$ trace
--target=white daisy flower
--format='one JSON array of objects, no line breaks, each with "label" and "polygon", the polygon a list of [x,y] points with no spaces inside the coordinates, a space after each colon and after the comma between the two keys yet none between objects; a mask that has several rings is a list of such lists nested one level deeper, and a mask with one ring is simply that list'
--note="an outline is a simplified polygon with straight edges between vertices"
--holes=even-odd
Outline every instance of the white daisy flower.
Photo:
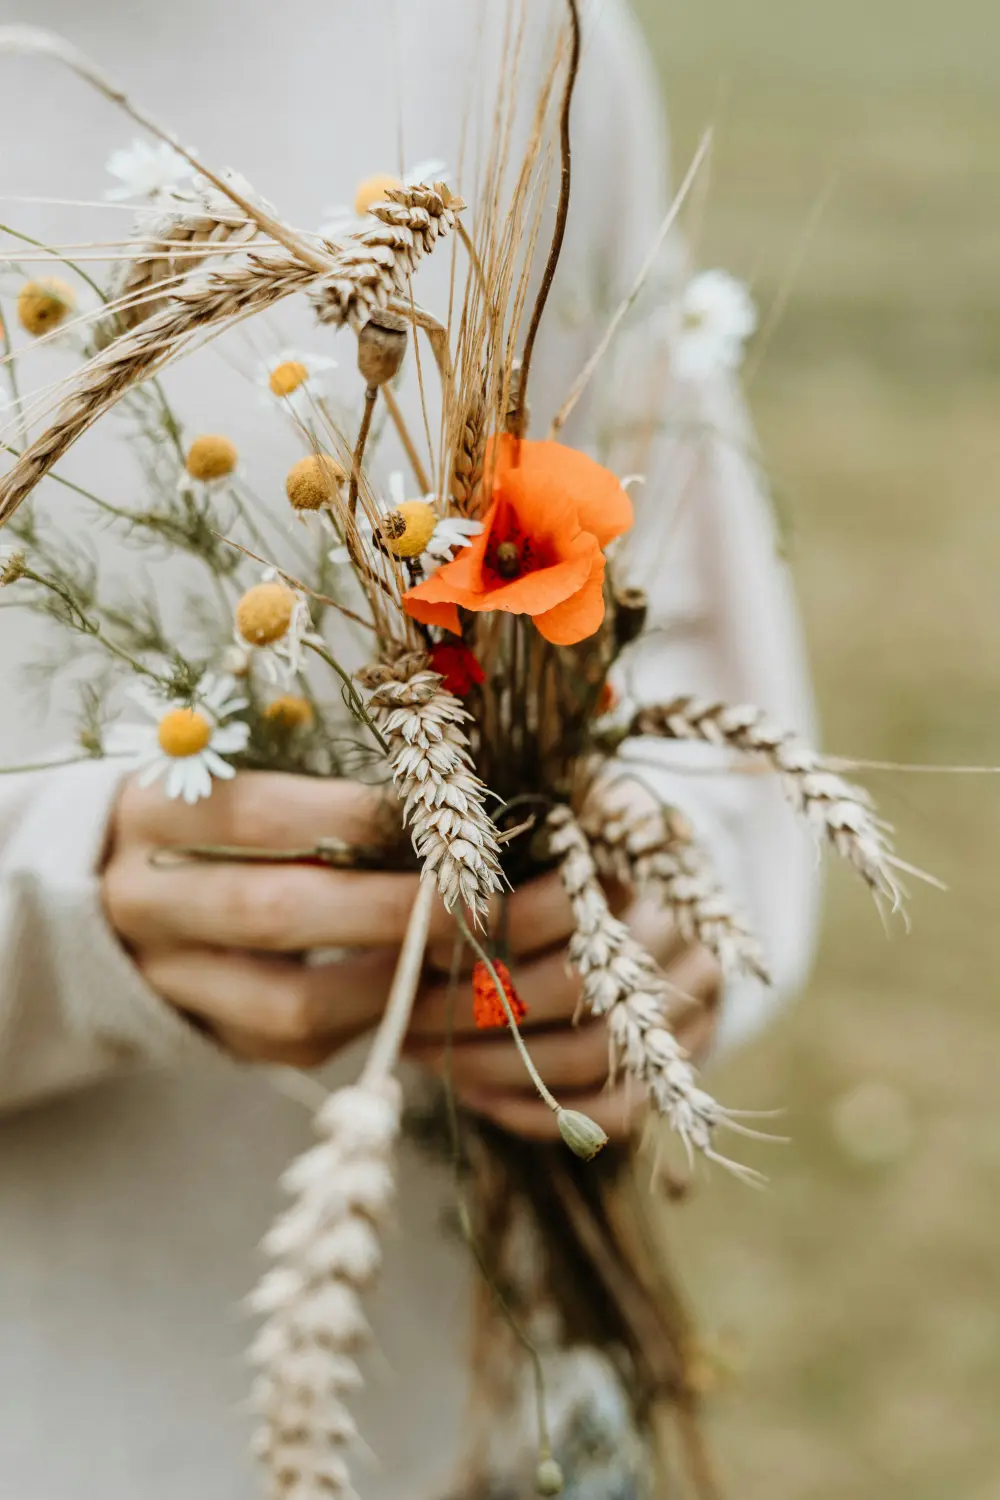
[{"label": "white daisy flower", "polygon": [[295,349],[283,349],[262,369],[257,381],[262,406],[286,408],[302,420],[308,417],[315,403],[328,395],[328,373],[337,368],[337,360]]},{"label": "white daisy flower", "polygon": [[391,173],[378,173],[362,180],[357,186],[353,207],[341,204],[324,210],[329,219],[319,230],[324,239],[338,241],[348,236],[358,234],[371,227],[374,221],[370,211],[374,204],[385,200],[386,191],[391,188],[420,186],[449,181],[446,163],[438,159],[427,159],[406,170],[401,178]]},{"label": "white daisy flower", "polygon": [[[446,516],[437,521],[432,534],[421,555],[424,574],[428,574],[427,559],[440,564],[451,560],[453,551],[471,544],[472,538],[484,530],[481,522],[457,516]],[[388,483],[388,498],[377,499],[379,512],[382,516],[407,504],[405,480],[402,471],[392,471]],[[357,526],[362,546],[370,549],[375,546],[371,519],[359,509],[357,517]],[[327,555],[331,564],[340,565],[352,562],[349,550],[346,546],[337,546]],[[424,497],[426,504],[433,506],[437,502],[434,494]]]},{"label": "white daisy flower", "polygon": [[121,201],[135,197],[152,198],[195,176],[195,168],[176,150],[164,142],[154,144],[136,139],[130,146],[113,151],[105,163],[108,173],[119,180],[117,185],[106,190],[103,197],[110,201]]},{"label": "white daisy flower", "polygon": [[306,646],[324,646],[323,638],[313,630],[309,603],[304,593],[289,586],[275,568],[266,568],[262,574],[260,583],[247,590],[237,604],[234,636],[237,647],[252,648],[265,676],[272,684],[285,685],[304,671]]},{"label": "white daisy flower", "polygon": [[745,343],[757,328],[757,312],[746,286],[724,270],[716,269],[701,273],[689,282],[679,301],[679,325],[674,338],[672,366],[678,379],[696,381],[737,370],[742,362]]},{"label": "white daisy flower", "polygon": [[224,757],[244,751],[251,731],[243,721],[225,722],[247,706],[247,698],[239,696],[233,677],[206,674],[199,686],[194,705],[158,698],[141,686],[132,689],[130,695],[154,722],[148,725],[117,724],[108,732],[106,748],[110,754],[134,757],[140,770],[139,785],[148,786],[165,774],[165,796],[192,804],[212,793],[212,778],[231,779],[236,772]]}]

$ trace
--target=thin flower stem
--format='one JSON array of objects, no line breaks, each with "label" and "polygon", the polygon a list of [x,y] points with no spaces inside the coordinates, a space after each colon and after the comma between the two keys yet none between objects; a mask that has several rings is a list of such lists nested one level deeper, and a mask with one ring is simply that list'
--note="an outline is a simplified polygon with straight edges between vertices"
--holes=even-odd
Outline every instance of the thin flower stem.
[{"label": "thin flower stem", "polygon": [[503,985],[492,961],[485,949],[472,932],[461,911],[456,911],[456,918],[460,929],[466,941],[486,968],[504,1010],[513,1038],[525,1067],[540,1096],[555,1115],[561,1115],[563,1109],[543,1081],[522,1038],[517,1022]]},{"label": "thin flower stem", "polygon": [[95,640],[111,654],[124,661],[138,674],[146,677],[164,687],[167,680],[133,656],[122,647],[105,635],[99,624],[88,616],[68,591],[55,582],[26,568],[21,576],[48,590],[62,600],[68,612],[67,624],[81,633]]},{"label": "thin flower stem", "polygon": [[[365,405],[361,423],[352,458],[348,505],[351,521],[355,521],[358,503],[360,479],[365,451],[371,427],[372,419],[379,392],[379,387],[372,385],[365,388]],[[349,548],[352,543],[348,540]]]},{"label": "thin flower stem", "polygon": [[532,1366],[539,1440],[539,1458],[543,1461],[552,1457],[551,1436],[547,1416],[544,1371],[539,1350],[517,1319],[493,1276],[475,1231],[463,1189],[461,1140],[452,1066],[453,1056],[455,1002],[462,955],[462,941],[459,937],[454,947],[446,1001],[446,1021],[444,1087],[458,1219],[463,1236],[500,1313],[527,1354]]},{"label": "thin flower stem", "polygon": [[572,147],[570,125],[571,110],[581,57],[581,28],[577,0],[566,0],[570,14],[571,34],[571,51],[560,121],[561,176],[559,199],[551,247],[536,300],[523,351],[517,405],[510,426],[515,435],[523,436],[530,370],[537,336],[561,255],[569,213],[572,175]]},{"label": "thin flower stem", "polygon": [[126,758],[113,752],[96,755],[90,752],[83,753],[45,762],[37,762],[12,765],[0,766],[0,775],[5,775],[38,772],[61,768],[70,765],[105,759]]},{"label": "thin flower stem", "polygon": [[424,495],[431,492],[431,483],[421,461],[415,445],[407,427],[400,407],[390,384],[386,383],[382,388],[382,394],[388,411],[412,468],[418,486]]},{"label": "thin flower stem", "polygon": [[401,1047],[410,1023],[413,1004],[420,980],[429,933],[431,913],[437,896],[437,888],[434,879],[425,875],[420,882],[417,895],[412,908],[385,1010],[360,1080],[360,1087],[374,1087],[393,1074],[398,1061]]},{"label": "thin flower stem", "polygon": [[16,366],[16,358],[10,334],[9,325],[4,309],[0,305],[0,338],[2,338],[4,357],[3,362],[6,366],[8,382],[19,428],[26,441],[22,411],[22,402]]},{"label": "thin flower stem", "polygon": [[351,677],[326,648],[316,642],[306,641],[305,644],[319,656],[338,674],[345,686],[352,711],[370,730],[382,750],[387,756],[391,754],[390,747],[367,710]]}]

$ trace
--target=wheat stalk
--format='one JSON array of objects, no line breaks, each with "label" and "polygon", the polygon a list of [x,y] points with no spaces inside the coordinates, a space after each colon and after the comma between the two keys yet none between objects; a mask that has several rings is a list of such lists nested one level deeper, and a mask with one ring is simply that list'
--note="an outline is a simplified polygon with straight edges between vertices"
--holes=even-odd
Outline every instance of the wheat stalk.
[{"label": "wheat stalk", "polygon": [[368,704],[375,722],[390,745],[390,759],[394,780],[403,804],[404,821],[411,829],[413,844],[426,872],[434,874],[443,900],[450,910],[458,901],[469,907],[478,921],[485,919],[491,895],[502,890],[498,840],[484,803],[485,784],[476,776],[463,725],[471,717],[457,698],[443,690],[440,675],[428,669],[428,658],[415,653],[363,670],[357,677],[363,686],[373,690]]},{"label": "wheat stalk", "polygon": [[114,332],[131,329],[163,309],[167,299],[150,296],[160,285],[197,269],[208,256],[224,246],[231,250],[241,247],[258,234],[258,225],[252,220],[235,216],[232,204],[208,184],[198,184],[188,192],[177,188],[159,198],[153,211],[143,210],[134,223],[132,244],[137,252],[117,262],[110,287],[110,301],[123,304],[101,326],[100,346],[106,346]]},{"label": "wheat stalk", "polygon": [[719,882],[707,852],[694,841],[687,829],[680,829],[667,808],[636,815],[595,802],[581,814],[580,825],[586,835],[600,874],[641,890],[651,890],[671,912],[684,941],[700,944],[714,954],[725,974],[751,974],[769,983],[769,976],[758,940]]},{"label": "wheat stalk", "polygon": [[360,1298],[377,1276],[381,1263],[380,1231],[396,1196],[392,1160],[400,1126],[402,1094],[397,1080],[388,1077],[336,1091],[318,1111],[315,1122],[320,1142],[291,1165],[281,1183],[295,1200],[267,1234],[263,1248],[277,1262],[250,1297],[251,1309],[267,1318],[250,1349],[250,1361],[261,1369],[252,1392],[253,1407],[263,1421],[253,1446],[270,1476],[272,1500],[323,1500],[353,1493],[343,1451],[356,1436],[356,1427],[344,1399],[363,1383],[355,1356],[371,1335]]},{"label": "wheat stalk", "polygon": [[901,908],[905,893],[896,873],[901,870],[921,874],[895,856],[890,840],[891,827],[877,816],[868,793],[827,769],[821,756],[795,735],[779,728],[758,708],[748,705],[731,706],[687,696],[639,710],[630,724],[628,735],[648,735],[677,740],[696,740],[763,757],[776,772],[791,803],[803,813],[815,831],[860,873],[878,898],[890,900],[893,911]]},{"label": "wheat stalk", "polygon": [[377,308],[386,308],[393,298],[405,295],[408,282],[423,257],[431,252],[439,239],[454,228],[457,214],[465,208],[464,200],[455,196],[441,183],[432,188],[421,186],[388,189],[385,201],[374,206],[371,211],[380,222],[378,226],[353,239],[337,256],[336,270],[322,279],[310,298],[320,323],[337,326],[348,324],[358,332]]},{"label": "wheat stalk", "polygon": [[697,1074],[667,1023],[666,1016],[674,991],[651,957],[612,914],[600,884],[598,869],[586,835],[568,807],[559,806],[548,815],[551,851],[560,858],[559,873],[571,904],[575,930],[570,942],[569,961],[580,977],[582,1005],[589,1013],[607,1018],[614,1070],[621,1069],[643,1086],[651,1103],[679,1135],[690,1155],[694,1149],[749,1180],[757,1174],[726,1159],[714,1148],[716,1130],[726,1128],[752,1135],[697,1084]]},{"label": "wheat stalk", "polygon": [[134,385],[154,373],[196,334],[214,336],[234,320],[252,315],[295,293],[316,287],[324,321],[362,327],[376,306],[385,306],[393,294],[401,295],[417,262],[450,227],[463,202],[423,188],[391,190],[393,201],[373,208],[379,224],[355,238],[335,257],[333,276],[291,256],[249,254],[241,264],[210,270],[194,284],[172,288],[167,307],[112,343],[83,366],[50,427],[29,446],[0,483],[0,526],[6,522],[36,485],[64,455],[76,440]]},{"label": "wheat stalk", "polygon": [[450,491],[452,500],[461,515],[471,516],[474,497],[483,477],[486,442],[486,403],[481,391],[475,391],[466,407],[453,458]]}]

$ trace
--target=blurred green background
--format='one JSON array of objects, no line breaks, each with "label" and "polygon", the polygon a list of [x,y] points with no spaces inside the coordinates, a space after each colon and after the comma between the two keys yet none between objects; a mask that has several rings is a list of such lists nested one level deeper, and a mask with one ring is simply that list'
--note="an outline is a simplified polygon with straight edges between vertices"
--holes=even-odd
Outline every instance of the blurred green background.
[{"label": "blurred green background", "polygon": [[[683,169],[704,126],[717,126],[710,185],[694,221],[701,264],[722,264],[749,280],[765,312],[788,289],[787,306],[750,373],[749,394],[785,521],[817,678],[826,749],[839,754],[908,761],[1000,763],[1000,587],[1000,8],[983,0],[637,0],[668,89],[676,169]],[[863,889],[841,870],[831,869],[820,958],[809,994],[756,1045],[712,1080],[729,1103],[786,1109],[791,1144],[745,1153],[773,1179],[770,1192],[758,1195],[716,1176],[677,1217],[677,1255],[722,1378],[714,1394],[713,1439],[731,1500],[991,1500],[1000,1493],[1000,1000],[997,978],[1000,841],[1000,778],[872,774],[866,780],[895,824],[904,854],[949,882],[949,894],[915,890],[910,936],[895,922],[887,936]]]}]

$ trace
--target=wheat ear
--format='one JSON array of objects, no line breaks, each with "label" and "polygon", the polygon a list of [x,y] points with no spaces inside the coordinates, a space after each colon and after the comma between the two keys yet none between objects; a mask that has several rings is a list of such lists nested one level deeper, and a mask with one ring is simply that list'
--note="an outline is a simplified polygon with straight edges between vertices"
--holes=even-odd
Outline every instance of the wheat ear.
[{"label": "wheat ear", "polygon": [[364,669],[358,676],[359,683],[372,691],[368,704],[375,722],[389,744],[392,773],[415,848],[426,872],[434,874],[441,895],[449,910],[459,902],[469,907],[477,921],[485,920],[491,895],[502,890],[498,840],[484,803],[485,784],[476,776],[463,724],[471,718],[458,699],[444,690],[440,676],[428,669],[428,658],[415,652],[391,662]]},{"label": "wheat ear", "polygon": [[827,769],[821,756],[795,735],[779,728],[758,708],[748,705],[730,706],[685,695],[665,704],[646,707],[635,714],[627,733],[688,741],[697,740],[764,758],[776,772],[791,803],[803,813],[815,831],[860,873],[878,898],[888,899],[894,911],[901,908],[905,893],[897,874],[901,870],[922,874],[897,858],[890,842],[891,827],[877,816],[868,793]]},{"label": "wheat ear", "polygon": [[373,212],[382,222],[351,241],[336,255],[333,277],[289,256],[249,254],[243,263],[209,271],[193,285],[181,285],[172,290],[167,307],[109,345],[83,367],[52,424],[26,450],[0,482],[0,525],[5,523],[31,491],[87,429],[136,384],[155,372],[195,335],[215,336],[230,322],[257,313],[289,295],[318,286],[326,322],[362,327],[376,306],[384,306],[393,294],[402,295],[417,260],[434,245],[462,204],[460,199],[445,199],[429,189],[415,188],[392,190],[393,203],[376,205]]},{"label": "wheat ear", "polygon": [[[188,276],[203,264],[204,258],[194,253],[199,247],[228,245],[233,251],[245,245],[258,234],[258,224],[235,211],[233,205],[209,184],[197,184],[190,190],[175,189],[160,196],[153,207],[138,213],[131,235],[137,252],[115,265],[109,291],[115,314],[102,321],[99,345],[106,346],[116,331],[129,330],[163,310],[168,292],[178,276]],[[168,281],[171,285],[159,299],[151,295]]]},{"label": "wheat ear", "polygon": [[319,1143],[292,1163],[281,1182],[294,1201],[268,1233],[263,1247],[275,1262],[250,1299],[253,1309],[267,1318],[250,1351],[251,1361],[261,1369],[253,1390],[253,1403],[262,1423],[254,1445],[270,1479],[270,1500],[323,1500],[354,1495],[344,1454],[357,1433],[345,1399],[362,1381],[355,1357],[370,1331],[360,1298],[377,1276],[381,1263],[380,1234],[396,1194],[392,1159],[401,1124],[402,1091],[394,1076],[421,974],[435,892],[433,880],[423,880],[414,901],[387,1004],[360,1081],[327,1097],[314,1117]]},{"label": "wheat ear", "polygon": [[486,443],[486,402],[481,392],[475,392],[466,408],[453,459],[450,490],[452,500],[460,513],[466,516],[471,516],[474,497],[483,477]]},{"label": "wheat ear", "polygon": [[689,943],[699,943],[713,953],[726,975],[749,974],[770,983],[761,945],[717,878],[709,855],[665,808],[631,816],[627,810],[595,804],[585,809],[580,819],[600,874],[656,895],[674,916],[681,936]]},{"label": "wheat ear", "polygon": [[568,956],[581,981],[581,1004],[591,1014],[607,1018],[613,1064],[640,1083],[655,1108],[679,1135],[690,1155],[695,1150],[751,1181],[758,1175],[724,1158],[714,1147],[715,1132],[722,1127],[752,1135],[698,1085],[696,1072],[666,1022],[667,1011],[675,994],[649,954],[632,938],[626,926],[612,915],[599,881],[598,869],[588,839],[568,807],[559,806],[548,817],[550,847],[560,860],[559,872],[571,904],[574,928]]}]

